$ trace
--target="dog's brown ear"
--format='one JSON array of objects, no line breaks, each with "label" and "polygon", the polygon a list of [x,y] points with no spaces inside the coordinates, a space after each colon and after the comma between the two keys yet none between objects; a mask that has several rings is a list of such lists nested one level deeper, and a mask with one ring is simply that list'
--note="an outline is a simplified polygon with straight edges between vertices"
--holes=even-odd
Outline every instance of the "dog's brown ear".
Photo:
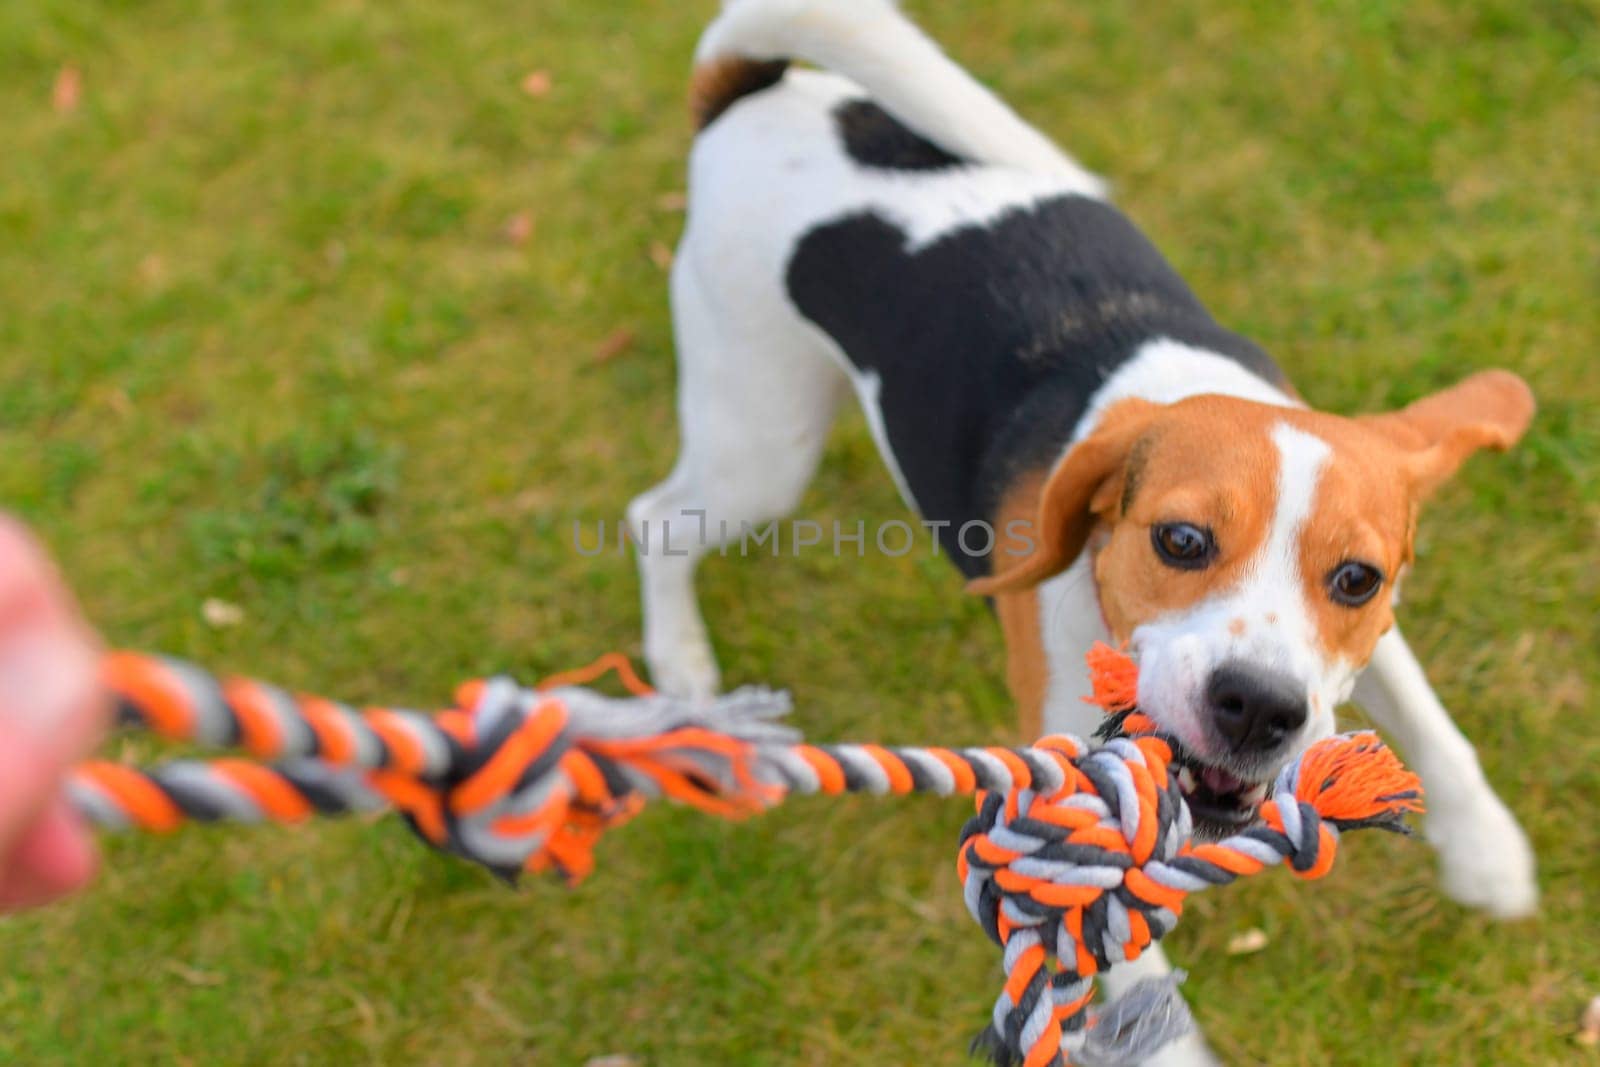
[{"label": "dog's brown ear", "polygon": [[1403,467],[1416,498],[1425,497],[1456,472],[1469,455],[1484,447],[1502,451],[1511,447],[1525,433],[1536,408],[1531,390],[1519,376],[1504,370],[1487,370],[1472,375],[1455,385],[1422,398],[1398,411],[1361,418],[1362,424],[1377,431],[1401,451]]},{"label": "dog's brown ear", "polygon": [[[1026,590],[1066,569],[1081,551],[1093,527],[1096,512],[1109,497],[1105,490],[1121,473],[1133,447],[1147,429],[1160,406],[1143,400],[1127,399],[1110,407],[1094,431],[1075,445],[1059,461],[1042,487],[1032,533],[1035,549],[998,573],[972,580],[966,587],[969,593],[987,596]],[[1003,551],[992,554],[992,563],[1003,568],[1008,561]]]}]

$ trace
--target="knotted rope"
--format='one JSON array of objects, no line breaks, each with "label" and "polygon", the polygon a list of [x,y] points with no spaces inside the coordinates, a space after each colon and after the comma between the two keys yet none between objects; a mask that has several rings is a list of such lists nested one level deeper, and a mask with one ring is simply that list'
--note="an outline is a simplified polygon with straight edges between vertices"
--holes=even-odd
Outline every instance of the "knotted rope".
[{"label": "knotted rope", "polygon": [[1007,981],[994,1006],[990,1027],[974,1042],[999,1064],[1044,1067],[1072,1062],[1103,1067],[1137,1063],[1189,1028],[1188,1014],[1173,981],[1142,982],[1091,1023],[1088,1012],[1095,975],[1140,953],[1175,927],[1187,895],[1284,863],[1303,879],[1320,878],[1332,869],[1341,830],[1371,827],[1404,831],[1403,814],[1420,810],[1420,783],[1371,732],[1331,737],[1316,744],[1280,773],[1255,825],[1215,843],[1195,843],[1190,812],[1170,768],[1175,743],[1157,733],[1154,722],[1134,710],[1136,677],[1131,662],[1102,646],[1090,653],[1097,702],[1113,714],[1110,725],[1117,735],[1093,750],[1071,737],[1045,738],[1039,747],[1060,754],[1068,770],[1066,785],[1053,793],[1034,790],[979,794],[977,815],[963,828],[959,869],[968,910],[1003,951]]},{"label": "knotted rope", "polygon": [[[728,818],[751,813],[779,799],[776,789],[753,778],[753,759],[759,745],[786,744],[796,736],[775,721],[789,710],[786,695],[759,689],[743,690],[695,710],[647,691],[621,656],[603,658],[586,671],[551,678],[541,689],[523,689],[504,677],[461,685],[451,707],[429,714],[397,708],[361,708],[243,678],[219,679],[188,661],[121,651],[106,657],[101,674],[116,703],[118,723],[211,747],[239,747],[254,759],[179,760],[144,769],[96,760],[79,765],[67,783],[69,796],[84,815],[101,826],[165,832],[190,821],[299,822],[311,817],[395,808],[427,843],[484,866],[509,881],[522,871],[554,870],[575,883],[592,870],[592,847],[605,829],[625,822],[650,798],[668,797]],[[612,668],[637,695],[620,700],[577,686]]]},{"label": "knotted rope", "polygon": [[[1007,979],[989,1027],[975,1043],[1001,1064],[1126,1063],[1146,1055],[1187,1028],[1187,1016],[1173,988],[1134,990],[1093,1021],[1087,1014],[1094,976],[1159,939],[1177,922],[1185,895],[1283,862],[1308,879],[1331,869],[1340,830],[1372,826],[1399,830],[1404,812],[1420,810],[1418,783],[1370,733],[1327,739],[1283,772],[1257,826],[1213,844],[1194,844],[1190,813],[1169,770],[1175,745],[1133,708],[1137,670],[1129,659],[1101,645],[1090,656],[1098,703],[1112,713],[1105,743],[1095,748],[1069,736],[1048,737],[1031,748],[888,747],[870,744],[810,745],[778,721],[790,708],[786,694],[748,687],[701,706],[650,693],[619,655],[528,690],[503,677],[467,683],[448,708],[432,713],[348,705],[246,679],[220,679],[182,660],[122,652],[106,657],[103,674],[122,724],[205,746],[242,748],[252,759],[181,760],[143,769],[98,760],[80,765],[68,781],[69,797],[88,819],[106,827],[170,831],[188,821],[297,822],[316,816],[394,807],[424,840],[513,880],[521,871],[554,870],[574,883],[590,872],[596,840],[656,797],[666,797],[727,818],[754,814],[794,793],[975,794],[979,811],[963,832],[958,867],[970,911],[1003,950]],[[614,699],[581,686],[613,668],[633,695]]]}]

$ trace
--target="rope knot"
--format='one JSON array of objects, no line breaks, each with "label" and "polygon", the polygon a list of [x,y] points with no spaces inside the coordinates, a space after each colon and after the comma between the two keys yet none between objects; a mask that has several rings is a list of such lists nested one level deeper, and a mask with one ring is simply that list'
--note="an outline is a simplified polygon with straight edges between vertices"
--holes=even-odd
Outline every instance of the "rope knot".
[{"label": "rope knot", "polygon": [[[104,761],[85,762],[74,774],[68,789],[78,809],[102,825],[169,831],[186,821],[297,822],[318,815],[396,808],[425,842],[484,866],[510,881],[521,871],[554,870],[575,882],[591,871],[593,846],[605,830],[627,821],[651,798],[666,796],[725,817],[751,814],[781,799],[784,789],[766,770],[764,752],[791,746],[799,737],[778,722],[790,709],[788,694],[751,686],[705,703],[681,702],[652,692],[634,676],[625,658],[613,654],[531,690],[503,677],[461,685],[450,708],[431,713],[384,707],[361,708],[245,678],[219,678],[181,660],[116,652],[103,662],[102,674],[124,724],[146,726],[170,738],[243,748],[253,759],[177,760],[143,771]],[[614,669],[632,695],[612,698],[581,686]]]},{"label": "rope knot", "polygon": [[389,790],[381,772],[372,777],[420,836],[434,846],[481,864],[510,882],[522,871],[553,870],[575,883],[593,870],[592,849],[604,832],[631,819],[650,798],[667,797],[728,818],[753,814],[780,800],[783,791],[760,780],[757,744],[791,741],[795,736],[775,721],[788,711],[787,695],[748,687],[698,707],[643,690],[628,698],[611,698],[576,686],[534,691],[501,677],[462,686],[454,709],[436,714],[432,719],[461,751],[449,763],[450,773],[427,788]]},{"label": "rope knot", "polygon": [[1153,1050],[1181,1033],[1188,1017],[1179,1007],[1140,1017],[1168,1019],[1162,1027],[1142,1026],[1138,1039],[1110,1040],[1123,1026],[1091,1024],[1089,1013],[1096,973],[1134,958],[1176,924],[1182,900],[1147,873],[1179,857],[1193,830],[1189,812],[1167,770],[1170,748],[1157,737],[1115,739],[1092,751],[1070,737],[1040,742],[1068,756],[1066,783],[1055,793],[982,794],[976,815],[963,831],[959,872],[969,910],[993,941],[1003,946],[1007,981],[995,1004],[990,1026],[975,1043],[999,1064],[1038,1067],[1074,1062],[1116,1063],[1123,1054],[1137,1058],[1139,1049]]}]

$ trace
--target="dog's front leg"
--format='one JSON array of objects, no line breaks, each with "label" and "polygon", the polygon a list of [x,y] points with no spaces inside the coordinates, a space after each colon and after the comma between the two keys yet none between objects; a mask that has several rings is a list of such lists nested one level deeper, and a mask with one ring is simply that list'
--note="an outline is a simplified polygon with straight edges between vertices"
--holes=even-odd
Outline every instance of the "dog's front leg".
[{"label": "dog's front leg", "polygon": [[[1160,944],[1150,946],[1134,961],[1119,963],[1104,973],[1100,983],[1108,1001],[1117,1000],[1141,980],[1163,978],[1174,970]],[[1220,1061],[1207,1045],[1201,1032],[1196,1028],[1160,1049],[1157,1053],[1142,1061],[1141,1067],[1220,1067]]]},{"label": "dog's front leg", "polygon": [[1396,627],[1380,639],[1369,665],[1356,684],[1355,699],[1390,733],[1423,782],[1428,810],[1426,833],[1439,855],[1443,888],[1452,898],[1503,919],[1530,915],[1538,905],[1534,856],[1524,832],[1485,778],[1474,749],[1453,722],[1427,680],[1423,670]]}]

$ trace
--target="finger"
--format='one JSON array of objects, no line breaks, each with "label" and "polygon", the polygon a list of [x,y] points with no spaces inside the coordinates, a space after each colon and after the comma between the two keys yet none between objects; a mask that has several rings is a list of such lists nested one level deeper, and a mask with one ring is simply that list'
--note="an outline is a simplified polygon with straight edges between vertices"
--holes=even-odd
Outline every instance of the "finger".
[{"label": "finger", "polygon": [[0,630],[8,629],[16,623],[58,625],[71,625],[79,615],[70,593],[51,559],[24,526],[11,517],[0,513]]},{"label": "finger", "polygon": [[0,888],[0,911],[41,905],[81,888],[91,880],[98,867],[98,852],[86,828],[70,809],[63,798],[57,797],[47,808],[44,814],[22,837],[9,855],[0,861]]}]

